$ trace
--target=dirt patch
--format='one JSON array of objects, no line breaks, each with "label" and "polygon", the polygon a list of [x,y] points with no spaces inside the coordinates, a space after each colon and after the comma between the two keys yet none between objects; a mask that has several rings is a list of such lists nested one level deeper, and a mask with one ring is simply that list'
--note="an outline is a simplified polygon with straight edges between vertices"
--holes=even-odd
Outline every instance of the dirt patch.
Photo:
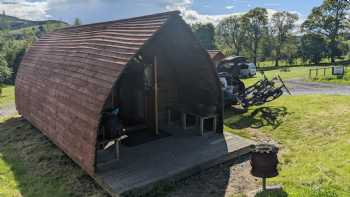
[{"label": "dirt patch", "polygon": [[260,179],[253,177],[250,173],[251,169],[248,156],[244,156],[230,163],[223,164],[217,167],[212,168],[201,173],[184,180],[176,184],[176,189],[165,196],[172,197],[178,197],[182,196],[195,197],[201,196],[202,197],[222,197],[243,196],[250,191],[258,189],[261,185]]},{"label": "dirt patch", "polygon": [[275,144],[273,145],[279,146],[279,143],[277,141],[273,140],[271,136],[267,134],[262,132],[258,129],[254,128],[247,128],[248,131],[251,137],[250,138],[258,143],[264,143]]}]

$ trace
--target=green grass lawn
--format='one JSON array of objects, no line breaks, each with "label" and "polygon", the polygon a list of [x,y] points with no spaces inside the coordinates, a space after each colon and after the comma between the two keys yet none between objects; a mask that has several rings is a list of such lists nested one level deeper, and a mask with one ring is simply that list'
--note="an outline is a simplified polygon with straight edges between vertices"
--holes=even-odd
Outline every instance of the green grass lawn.
[{"label": "green grass lawn", "polygon": [[[103,196],[107,196],[105,192],[95,184],[93,180],[82,171],[80,167],[73,163],[67,156],[48,140],[45,136],[35,129],[26,121],[21,118],[17,115],[11,116],[0,116],[0,197],[44,197],[49,196],[56,197],[79,196],[92,196],[96,197]],[[14,86],[6,86],[3,90],[3,94],[0,98],[0,107],[14,102]]]},{"label": "green grass lawn", "polygon": [[[347,196],[350,192],[350,97],[343,96],[309,95],[307,96],[284,96],[268,104],[258,107],[252,107],[247,113],[239,114],[229,111],[225,112],[225,129],[230,132],[253,139],[272,139],[280,144],[280,176],[269,180],[270,183],[282,184],[289,196],[324,197]],[[1,116],[0,121],[0,196],[23,196],[27,197],[46,196],[103,196],[107,195],[85,173],[43,135],[26,121],[17,116],[5,117]],[[13,87],[6,87],[6,96],[0,98],[0,104],[13,102]],[[301,76],[303,70],[297,70],[290,72],[281,72],[283,78],[293,78]],[[270,76],[274,73],[266,73]]]},{"label": "green grass lawn", "polygon": [[107,196],[105,192],[95,184],[93,180],[75,164],[61,151],[52,144],[45,136],[35,129],[26,121],[17,116],[10,117],[0,117],[0,197],[46,197],[90,196],[98,197],[101,196]]},{"label": "green grass lawn", "polygon": [[0,107],[5,106],[14,102],[15,95],[14,94],[14,86],[4,86],[4,88],[2,88],[2,94],[0,96]]},{"label": "green grass lawn", "polygon": [[[267,61],[257,62],[257,66],[260,67],[270,67],[275,66],[275,60],[265,60]],[[303,62],[301,58],[296,58],[293,63],[292,65],[303,65],[307,63]],[[290,64],[285,60],[280,60],[279,62],[279,66],[289,66]],[[323,58],[320,63],[331,63],[331,60],[328,58]],[[347,56],[343,56],[342,58],[336,58],[335,61],[343,61],[347,59]]]},{"label": "green grass lawn", "polygon": [[318,197],[349,196],[350,190],[350,97],[346,96],[317,96],[310,95],[306,96],[284,96],[270,103],[260,107],[254,107],[244,114],[236,114],[232,112],[226,113],[225,121],[225,126],[226,130],[239,135],[255,139],[270,138],[278,142],[280,147],[280,175],[276,178],[269,179],[270,183],[282,184],[289,196],[307,196]]},{"label": "green grass lawn", "polygon": [[[309,78],[309,69],[312,68],[317,68],[315,67],[291,67],[287,72],[280,69],[273,70],[267,71],[264,72],[266,76],[270,79],[276,75],[280,75],[283,80],[294,79],[300,79],[311,82],[317,82],[332,83],[344,85],[350,85],[350,68],[346,66],[345,73],[345,74],[343,78],[337,78],[336,76],[332,76],[332,71],[330,68],[326,70],[325,77],[323,71],[324,70],[319,70],[318,76],[316,77],[315,71],[312,71],[312,76],[313,77]],[[242,79],[246,86],[249,86],[253,84],[257,81],[261,79],[262,79],[262,75],[258,72],[256,76],[251,78],[243,79]]]},{"label": "green grass lawn", "polygon": [[327,69],[326,71],[326,75],[324,77],[323,75],[323,71],[322,71],[320,76],[316,77],[313,74],[313,78],[309,79],[306,80],[309,81],[318,82],[333,83],[343,85],[350,85],[350,68],[348,67],[345,68],[345,73],[343,77],[339,78],[336,76],[332,76],[331,71],[332,73],[331,69]]},{"label": "green grass lawn", "polygon": [[[295,67],[293,68],[289,68],[289,72],[288,70],[287,72],[280,69],[273,70],[267,71],[264,72],[266,76],[270,79],[275,76],[280,75],[283,80],[294,79],[296,78],[305,79],[309,76],[308,75],[309,68],[305,67]],[[245,86],[249,86],[253,84],[257,81],[261,79],[262,79],[262,75],[258,71],[256,76],[251,78],[243,79],[243,82],[247,85]]]}]

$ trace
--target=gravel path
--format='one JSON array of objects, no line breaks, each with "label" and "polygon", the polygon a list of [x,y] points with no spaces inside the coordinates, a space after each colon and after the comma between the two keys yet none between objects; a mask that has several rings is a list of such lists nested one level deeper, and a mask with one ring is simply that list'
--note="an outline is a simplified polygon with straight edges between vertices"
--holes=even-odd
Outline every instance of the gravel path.
[{"label": "gravel path", "polygon": [[176,189],[165,196],[169,197],[184,197],[182,196],[191,197],[223,197],[242,196],[261,187],[261,180],[252,176],[250,173],[251,168],[248,156],[244,156],[236,160],[231,163],[226,163],[216,167],[211,168],[202,172],[201,173],[188,178],[181,181],[175,185]]},{"label": "gravel path", "polygon": [[315,94],[329,94],[346,95],[350,95],[350,86],[326,83],[316,82],[308,82],[304,81],[301,79],[294,79],[290,80],[285,80],[286,85],[289,89],[293,95]]}]

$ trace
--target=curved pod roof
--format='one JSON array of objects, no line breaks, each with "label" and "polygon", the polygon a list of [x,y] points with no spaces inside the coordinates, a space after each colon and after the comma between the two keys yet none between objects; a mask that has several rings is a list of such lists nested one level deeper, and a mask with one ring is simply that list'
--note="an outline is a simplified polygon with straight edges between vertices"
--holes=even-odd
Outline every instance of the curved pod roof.
[{"label": "curved pod roof", "polygon": [[100,114],[114,84],[127,63],[155,33],[159,31],[172,16],[180,14],[178,11],[121,20],[61,29],[48,34],[40,39],[28,50],[21,63],[16,80],[16,106],[19,113],[39,129],[85,170],[90,174],[94,174],[96,132],[99,122]]}]

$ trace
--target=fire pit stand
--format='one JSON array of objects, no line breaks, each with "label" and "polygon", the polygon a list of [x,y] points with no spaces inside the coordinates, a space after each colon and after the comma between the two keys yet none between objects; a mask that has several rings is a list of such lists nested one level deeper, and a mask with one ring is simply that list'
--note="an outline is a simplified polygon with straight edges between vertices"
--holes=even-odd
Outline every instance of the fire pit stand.
[{"label": "fire pit stand", "polygon": [[278,174],[277,166],[278,164],[278,157],[277,159],[278,148],[275,146],[271,144],[260,144],[256,145],[252,152],[251,159],[251,173],[253,176],[262,178],[263,187],[263,191],[266,191],[266,178],[276,177]]}]

